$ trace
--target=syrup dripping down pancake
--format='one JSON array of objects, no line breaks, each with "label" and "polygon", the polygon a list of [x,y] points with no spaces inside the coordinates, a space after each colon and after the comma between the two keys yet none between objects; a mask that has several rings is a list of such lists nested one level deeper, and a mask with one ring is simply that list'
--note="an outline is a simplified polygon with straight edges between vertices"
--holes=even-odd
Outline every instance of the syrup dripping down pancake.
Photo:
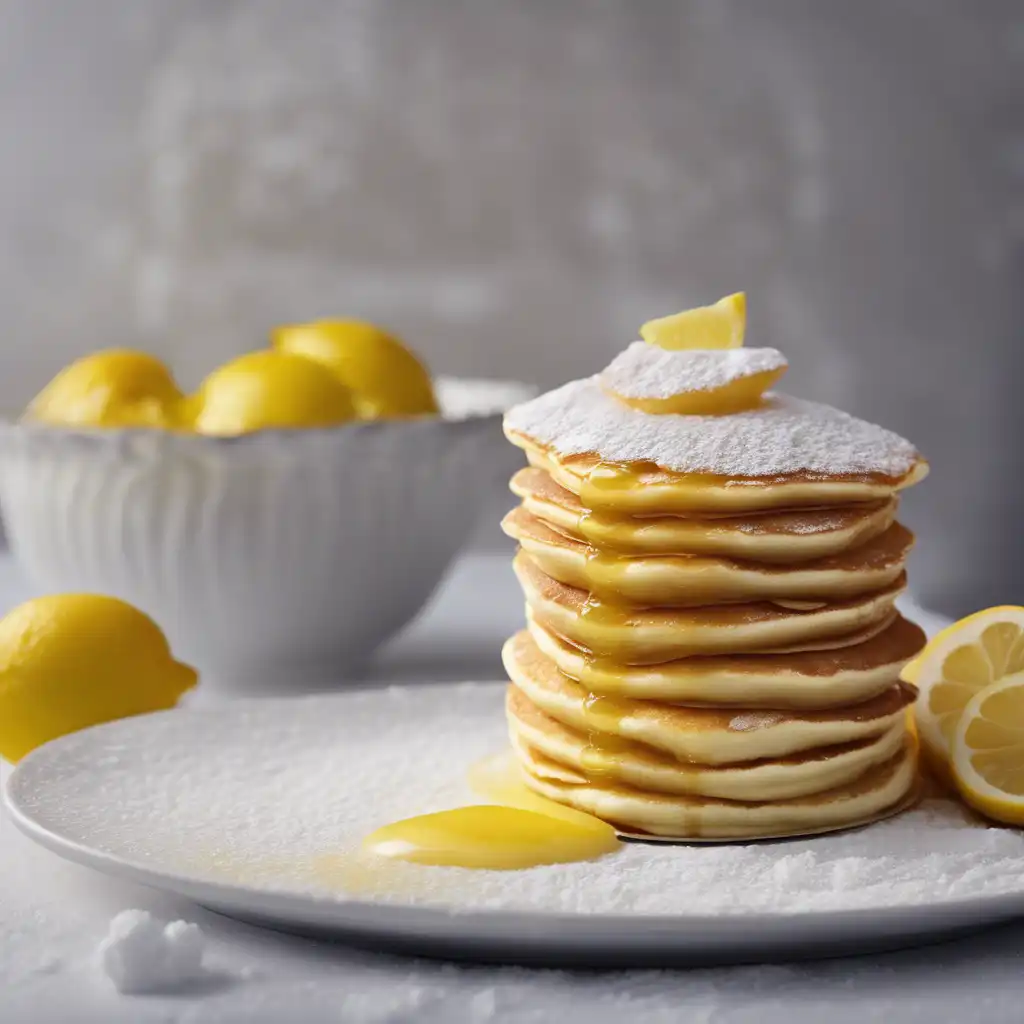
[{"label": "syrup dripping down pancake", "polygon": [[714,766],[700,766],[684,762],[644,744],[621,740],[611,746],[595,745],[588,733],[570,727],[543,712],[516,686],[509,686],[507,697],[507,717],[513,744],[527,746],[569,770],[563,780],[582,784],[594,776],[640,790],[753,802],[791,799],[847,785],[872,768],[889,760],[901,750],[904,740],[904,726],[899,722],[877,737],[815,749],[783,758]]},{"label": "syrup dripping down pancake", "polygon": [[898,501],[894,498],[871,504],[834,508],[751,514],[742,517],[630,516],[596,513],[584,507],[577,496],[554,481],[546,471],[531,467],[520,470],[511,480],[511,491],[522,499],[525,510],[568,537],[629,555],[693,555],[716,556],[787,565],[833,556],[867,542],[888,529],[893,523]]},{"label": "syrup dripping down pancake", "polygon": [[897,680],[902,669],[924,646],[925,634],[919,627],[898,615],[890,624],[861,638],[847,638],[850,645],[824,650],[769,654],[726,654],[692,657],[659,664],[632,667],[597,657],[572,645],[530,618],[527,633],[536,646],[565,675],[581,683],[590,692],[636,699],[702,706],[797,709],[820,709],[859,703],[885,691]]},{"label": "syrup dripping down pancake", "polygon": [[631,515],[716,514],[729,516],[775,510],[832,507],[890,501],[898,492],[917,483],[927,475],[927,464],[922,462],[902,478],[889,478],[876,474],[825,476],[807,472],[798,472],[776,477],[731,478],[699,473],[677,474],[651,463],[637,463],[626,466],[604,463],[594,455],[560,456],[524,442],[520,446],[525,449],[530,465],[548,472],[556,482],[578,496],[587,507],[599,511]]},{"label": "syrup dripping down pancake", "polygon": [[599,551],[584,543],[561,534],[521,507],[510,512],[501,523],[505,533],[515,539],[545,573],[560,582],[618,601],[650,606],[692,606],[787,599],[831,602],[885,589],[901,576],[914,536],[899,523],[852,551],[794,567],[763,565],[723,558],[695,556],[624,556]]},{"label": "syrup dripping down pancake", "polygon": [[917,749],[914,740],[907,735],[900,751],[891,760],[871,768],[850,783],[822,792],[787,800],[756,802],[737,801],[645,791],[605,778],[570,781],[572,771],[519,740],[513,741],[527,786],[543,796],[608,821],[624,832],[680,839],[743,839],[819,833],[862,825],[886,816],[903,807],[913,798],[917,783]]},{"label": "syrup dripping down pancake", "polygon": [[594,601],[586,591],[560,583],[543,572],[524,551],[518,552],[513,565],[523,589],[530,614],[545,628],[600,656],[631,665],[655,664],[696,655],[812,649],[821,645],[844,646],[844,638],[865,629],[891,621],[895,617],[894,602],[906,585],[904,574],[882,591],[808,610],[785,608],[766,602],[709,606],[697,608],[647,609]]},{"label": "syrup dripping down pancake", "polygon": [[704,765],[717,765],[784,757],[822,747],[876,738],[903,721],[905,709],[913,702],[915,690],[897,682],[878,695],[858,704],[814,711],[754,710],[686,706],[594,695],[558,671],[529,638],[521,634],[506,643],[501,656],[511,682],[542,712],[572,729],[606,738],[610,744],[623,739],[660,750],[679,760]]}]

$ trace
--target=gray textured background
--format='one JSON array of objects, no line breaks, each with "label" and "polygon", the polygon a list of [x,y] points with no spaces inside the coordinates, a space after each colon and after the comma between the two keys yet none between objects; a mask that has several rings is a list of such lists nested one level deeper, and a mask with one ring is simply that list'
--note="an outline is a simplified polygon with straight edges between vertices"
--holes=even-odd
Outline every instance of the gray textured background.
[{"label": "gray textured background", "polygon": [[256,344],[272,322],[335,313],[375,317],[405,334],[439,372],[528,378],[548,386],[593,371],[633,337],[640,321],[744,287],[750,298],[749,343],[780,346],[795,362],[787,387],[881,421],[915,439],[933,462],[933,477],[906,501],[921,543],[913,565],[921,597],[947,612],[1024,598],[1021,473],[1024,195],[1024,5],[1013,0],[476,0],[0,0],[0,310],[0,402],[18,405],[71,356],[111,343],[147,347],[168,357],[188,386],[221,359]]}]

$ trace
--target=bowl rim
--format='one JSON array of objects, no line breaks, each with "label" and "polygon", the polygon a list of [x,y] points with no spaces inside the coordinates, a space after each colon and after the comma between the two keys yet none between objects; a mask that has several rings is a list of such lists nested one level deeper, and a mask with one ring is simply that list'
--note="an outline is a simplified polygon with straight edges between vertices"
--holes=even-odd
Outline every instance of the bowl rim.
[{"label": "bowl rim", "polygon": [[540,389],[521,380],[440,376],[434,379],[440,391],[456,389],[479,395],[479,404],[460,412],[442,410],[441,415],[421,415],[373,420],[353,420],[327,427],[285,427],[263,428],[236,435],[211,435],[149,427],[116,427],[70,426],[20,419],[20,413],[0,410],[0,438],[16,437],[54,442],[64,439],[87,444],[112,446],[169,445],[197,448],[246,448],[269,443],[309,442],[342,436],[399,431],[462,428],[499,418],[512,406],[535,397]]}]

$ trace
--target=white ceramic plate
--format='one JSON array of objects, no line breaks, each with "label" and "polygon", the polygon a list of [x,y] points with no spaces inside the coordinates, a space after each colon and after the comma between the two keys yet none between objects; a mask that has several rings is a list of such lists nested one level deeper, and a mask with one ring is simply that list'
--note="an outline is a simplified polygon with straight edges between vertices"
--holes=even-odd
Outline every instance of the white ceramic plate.
[{"label": "white ceramic plate", "polygon": [[[369,829],[399,817],[474,801],[463,780],[465,766],[503,746],[502,688],[492,683],[393,689],[287,701],[267,701],[174,711],[116,722],[57,740],[26,757],[9,779],[4,795],[15,822],[26,834],[60,855],[113,875],[186,896],[215,911],[274,928],[330,937],[367,947],[445,957],[536,964],[612,966],[777,960],[892,948],[940,939],[1024,914],[1024,838],[1016,831],[978,827],[950,805],[934,806],[860,831],[797,841],[719,847],[630,844],[609,859],[521,872],[474,872],[383,862],[381,874],[355,871],[354,848]],[[897,896],[884,884],[890,876],[904,880]]]}]

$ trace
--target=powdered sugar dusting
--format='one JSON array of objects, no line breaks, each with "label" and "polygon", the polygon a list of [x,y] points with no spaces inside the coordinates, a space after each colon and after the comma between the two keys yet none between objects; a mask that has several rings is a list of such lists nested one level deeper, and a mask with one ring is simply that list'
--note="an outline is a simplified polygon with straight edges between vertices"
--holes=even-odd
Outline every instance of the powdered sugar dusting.
[{"label": "powdered sugar dusting", "polygon": [[681,393],[710,391],[755,374],[783,369],[789,365],[785,356],[774,348],[742,348],[723,350],[691,350],[671,351],[638,340],[617,356],[598,376],[604,390],[624,397],[665,399]]},{"label": "powdered sugar dusting", "polygon": [[871,474],[900,477],[909,472],[920,457],[912,444],[897,434],[830,407],[781,394],[770,394],[761,409],[723,416],[652,415],[633,409],[604,393],[596,376],[570,383],[513,408],[505,415],[505,428],[554,449],[564,456],[588,453],[610,462],[650,461],[670,471],[753,478],[806,472],[832,475]]},{"label": "powdered sugar dusting", "polygon": [[[422,686],[292,701],[269,701],[130,719],[67,738],[48,755],[24,761],[9,793],[18,805],[66,836],[159,870],[339,901],[347,896],[344,871],[332,882],[312,870],[326,856],[345,866],[369,830],[402,817],[478,801],[463,780],[472,761],[506,747],[502,686],[494,684]],[[452,908],[633,915],[721,915],[931,905],[951,899],[1024,892],[1024,832],[981,825],[952,802],[930,801],[920,808],[863,830],[782,843],[699,846],[624,844],[620,852],[600,860],[505,872],[469,871],[383,861],[376,891],[356,890],[359,899]]]}]

